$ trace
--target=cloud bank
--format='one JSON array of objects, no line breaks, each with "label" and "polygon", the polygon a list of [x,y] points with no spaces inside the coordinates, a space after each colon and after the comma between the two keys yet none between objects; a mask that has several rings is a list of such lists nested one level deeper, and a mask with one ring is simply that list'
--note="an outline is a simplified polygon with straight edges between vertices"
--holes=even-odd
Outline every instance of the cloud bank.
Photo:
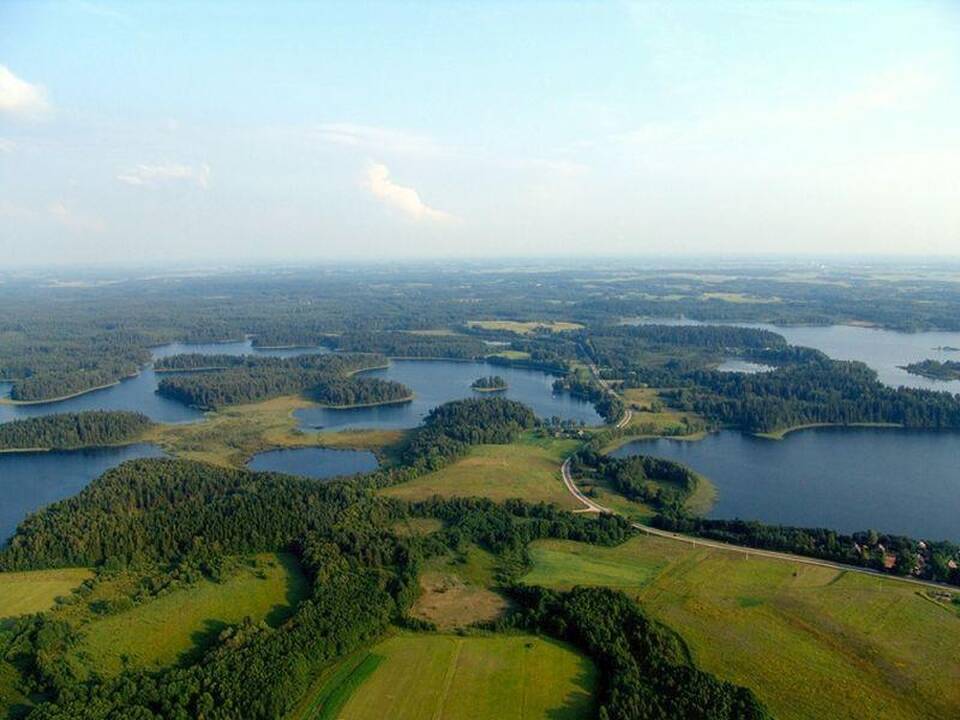
[{"label": "cloud bank", "polygon": [[32,84],[18,77],[5,65],[0,65],[0,113],[24,119],[36,119],[46,114],[51,108],[44,88],[39,85]]},{"label": "cloud bank", "polygon": [[444,211],[433,208],[424,203],[415,189],[396,184],[391,180],[389,168],[380,163],[372,163],[369,167],[367,173],[367,187],[373,196],[386,205],[400,211],[408,217],[418,221],[428,221],[441,222],[453,220],[454,216]]},{"label": "cloud bank", "polygon": [[185,182],[192,183],[204,189],[208,188],[211,169],[208,164],[202,164],[196,167],[187,165],[172,163],[165,163],[156,165],[139,164],[133,169],[117,175],[117,180],[126,184],[136,186],[148,186],[174,182]]}]

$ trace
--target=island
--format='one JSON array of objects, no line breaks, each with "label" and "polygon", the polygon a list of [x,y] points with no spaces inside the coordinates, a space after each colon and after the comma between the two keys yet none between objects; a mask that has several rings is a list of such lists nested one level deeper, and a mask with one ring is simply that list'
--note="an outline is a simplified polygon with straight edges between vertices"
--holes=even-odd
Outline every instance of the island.
[{"label": "island", "polygon": [[960,361],[939,361],[929,359],[913,363],[900,367],[909,373],[933,379],[949,381],[952,380],[960,380]]},{"label": "island", "polygon": [[504,378],[498,375],[479,378],[472,383],[471,387],[474,391],[481,392],[501,392],[507,390],[508,386]]}]

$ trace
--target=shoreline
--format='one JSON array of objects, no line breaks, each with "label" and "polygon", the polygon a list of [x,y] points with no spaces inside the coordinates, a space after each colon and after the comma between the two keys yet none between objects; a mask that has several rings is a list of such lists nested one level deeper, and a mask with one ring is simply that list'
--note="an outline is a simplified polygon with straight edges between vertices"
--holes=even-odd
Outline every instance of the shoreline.
[{"label": "shoreline", "polygon": [[403,404],[414,401],[416,394],[412,393],[405,398],[368,403],[360,403],[348,405],[332,405],[313,402],[312,404],[316,407],[334,410],[341,410],[356,409]]},{"label": "shoreline", "polygon": [[485,388],[475,387],[471,385],[471,390],[475,392],[486,393],[491,393],[504,392],[508,390],[509,386],[496,387],[490,388]]},{"label": "shoreline", "polygon": [[119,379],[110,383],[82,390],[70,394],[48,399],[34,400],[15,400],[8,397],[0,398],[0,404],[15,406],[21,406],[38,405],[61,402],[67,400],[82,396],[92,392],[109,388],[120,384],[125,380],[133,379],[139,375],[140,371]]}]

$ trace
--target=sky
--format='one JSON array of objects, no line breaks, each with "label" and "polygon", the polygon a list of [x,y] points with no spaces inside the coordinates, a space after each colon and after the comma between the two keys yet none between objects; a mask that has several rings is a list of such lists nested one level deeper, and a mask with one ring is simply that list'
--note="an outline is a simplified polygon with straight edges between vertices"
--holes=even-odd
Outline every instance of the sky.
[{"label": "sky", "polygon": [[704,255],[960,255],[960,2],[825,1],[511,2],[146,2],[0,0],[0,261],[9,266],[182,261],[315,261],[477,257]]}]

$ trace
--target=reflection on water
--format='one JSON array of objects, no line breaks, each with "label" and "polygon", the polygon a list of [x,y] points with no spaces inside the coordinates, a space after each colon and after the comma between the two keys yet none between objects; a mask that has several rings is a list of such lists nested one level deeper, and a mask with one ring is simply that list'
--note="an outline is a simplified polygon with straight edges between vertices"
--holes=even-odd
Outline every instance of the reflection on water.
[{"label": "reflection on water", "polygon": [[371,452],[362,450],[346,450],[315,447],[268,451],[255,455],[247,465],[251,470],[262,471],[271,471],[304,476],[319,479],[370,472],[378,467],[377,457]]}]

